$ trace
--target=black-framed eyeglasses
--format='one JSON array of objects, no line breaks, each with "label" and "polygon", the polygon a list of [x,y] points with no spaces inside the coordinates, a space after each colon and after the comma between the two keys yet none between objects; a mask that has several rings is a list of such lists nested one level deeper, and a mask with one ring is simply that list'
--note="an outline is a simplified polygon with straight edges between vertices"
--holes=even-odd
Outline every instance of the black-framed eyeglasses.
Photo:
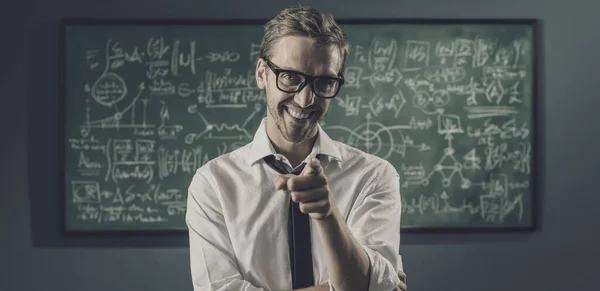
[{"label": "black-framed eyeglasses", "polygon": [[283,69],[278,67],[266,58],[263,57],[269,69],[275,73],[276,77],[276,85],[279,90],[286,93],[296,93],[301,91],[310,82],[313,93],[318,97],[326,99],[335,98],[344,82],[343,76],[340,73],[339,77],[323,76],[311,76],[295,71]]}]

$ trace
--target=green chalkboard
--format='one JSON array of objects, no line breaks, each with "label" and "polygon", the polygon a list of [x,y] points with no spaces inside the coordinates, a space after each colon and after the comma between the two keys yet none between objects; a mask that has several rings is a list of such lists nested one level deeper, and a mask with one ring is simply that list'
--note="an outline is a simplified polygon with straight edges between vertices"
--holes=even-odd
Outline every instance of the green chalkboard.
[{"label": "green chalkboard", "polygon": [[[346,83],[321,124],[332,138],[388,160],[394,165],[401,177],[402,229],[532,229],[535,219],[535,175],[536,26],[533,20],[340,20],[352,46],[345,71]],[[249,143],[265,112],[265,95],[255,86],[254,72],[263,30],[262,21],[230,22],[89,20],[69,19],[62,22],[62,33],[63,163],[64,227],[69,231],[186,230],[184,218],[188,185],[196,169],[211,159]]]}]

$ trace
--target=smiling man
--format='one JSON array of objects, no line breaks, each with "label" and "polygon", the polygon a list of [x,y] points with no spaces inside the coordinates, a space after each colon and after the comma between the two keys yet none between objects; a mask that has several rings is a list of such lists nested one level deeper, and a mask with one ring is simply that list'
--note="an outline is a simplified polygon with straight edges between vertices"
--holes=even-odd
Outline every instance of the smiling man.
[{"label": "smiling man", "polygon": [[215,158],[197,170],[189,187],[186,221],[189,229],[191,271],[194,290],[386,290],[407,290],[399,253],[401,208],[399,177],[393,166],[387,161],[331,139],[318,124],[343,85],[343,68],[350,47],[343,33],[331,16],[309,7],[293,6],[282,11],[266,25],[256,72],[257,85],[266,92],[267,115],[262,121],[251,143],[227,154]]}]

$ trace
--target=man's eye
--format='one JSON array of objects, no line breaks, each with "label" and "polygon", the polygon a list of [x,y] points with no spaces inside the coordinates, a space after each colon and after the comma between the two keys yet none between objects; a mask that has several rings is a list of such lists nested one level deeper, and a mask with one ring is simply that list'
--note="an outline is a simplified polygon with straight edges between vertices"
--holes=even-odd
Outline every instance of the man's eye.
[{"label": "man's eye", "polygon": [[337,85],[337,81],[336,80],[328,79],[318,79],[316,83],[317,86],[320,91],[327,91],[332,89]]},{"label": "man's eye", "polygon": [[292,81],[298,78],[295,75],[287,73],[282,73],[280,77],[282,77],[287,80]]},{"label": "man's eye", "polygon": [[279,81],[288,85],[297,85],[303,81],[303,79],[299,76],[296,74],[288,72],[282,72],[279,77]]}]

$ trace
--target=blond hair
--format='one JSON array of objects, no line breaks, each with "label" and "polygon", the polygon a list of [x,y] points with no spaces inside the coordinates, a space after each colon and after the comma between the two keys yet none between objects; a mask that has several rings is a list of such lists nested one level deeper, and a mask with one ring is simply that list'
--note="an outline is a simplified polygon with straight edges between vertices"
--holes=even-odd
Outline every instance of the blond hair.
[{"label": "blond hair", "polygon": [[264,26],[264,35],[261,43],[260,54],[260,58],[271,58],[273,53],[272,48],[277,41],[283,37],[292,35],[305,36],[309,37],[315,40],[318,45],[323,46],[327,46],[331,45],[340,50],[342,58],[344,64],[349,52],[349,44],[344,33],[335,21],[331,14],[322,12],[314,8],[308,6],[294,5],[286,8],[279,13]]}]

